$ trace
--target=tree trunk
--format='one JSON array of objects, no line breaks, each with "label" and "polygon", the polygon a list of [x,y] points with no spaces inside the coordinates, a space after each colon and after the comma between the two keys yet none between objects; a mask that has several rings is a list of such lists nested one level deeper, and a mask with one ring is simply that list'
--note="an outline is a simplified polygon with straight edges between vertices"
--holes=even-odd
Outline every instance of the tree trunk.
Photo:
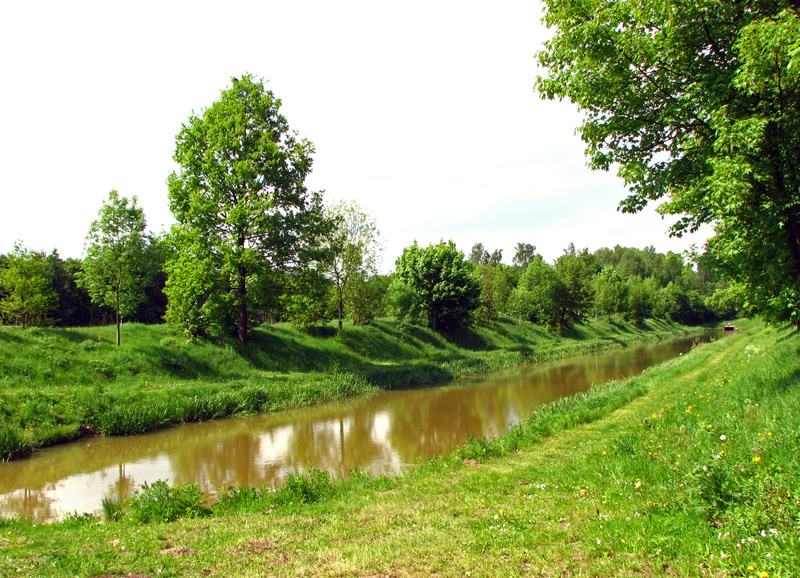
[{"label": "tree trunk", "polygon": [[115,312],[116,334],[116,346],[119,347],[121,343],[121,326],[120,303],[120,289],[119,284],[117,284],[116,291],[116,305]]},{"label": "tree trunk", "polygon": [[343,326],[344,307],[343,298],[343,287],[338,287],[338,329],[341,333]]},{"label": "tree trunk", "polygon": [[246,284],[247,271],[245,266],[239,266],[238,271],[238,294],[239,302],[238,306],[239,316],[239,325],[238,336],[239,340],[242,345],[247,345],[249,340],[248,331],[248,320],[246,298],[247,291]]}]

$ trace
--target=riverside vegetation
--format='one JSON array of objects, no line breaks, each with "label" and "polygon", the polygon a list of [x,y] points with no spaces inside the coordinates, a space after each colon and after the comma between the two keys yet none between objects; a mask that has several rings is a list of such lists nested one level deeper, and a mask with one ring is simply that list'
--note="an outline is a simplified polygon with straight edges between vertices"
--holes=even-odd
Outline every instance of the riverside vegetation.
[{"label": "riverside vegetation", "polygon": [[501,319],[490,327],[480,327],[448,336],[423,328],[382,320],[370,326],[346,326],[338,333],[333,325],[303,331],[289,324],[265,326],[252,332],[252,345],[246,348],[233,339],[187,339],[171,326],[126,325],[127,341],[115,348],[114,328],[0,328],[0,459],[22,458],[37,448],[94,434],[117,435],[138,434],[180,423],[205,420],[241,413],[272,411],[386,389],[423,385],[526,363],[611,348],[672,335],[684,335],[692,329],[662,321],[651,321],[649,325],[599,322],[576,326],[567,336],[556,335],[534,325]]},{"label": "riverside vegetation", "polygon": [[795,450],[800,441],[799,336],[786,330],[756,328],[700,347],[631,379],[609,383],[547,405],[504,436],[490,440],[472,440],[457,451],[409,469],[404,476],[374,478],[356,470],[346,482],[335,482],[323,471],[292,476],[281,489],[231,488],[210,508],[193,485],[171,488],[162,481],[143,488],[132,501],[109,508],[108,520],[76,514],[59,523],[35,527],[21,521],[0,521],[0,573],[10,576],[88,576],[136,574],[148,576],[415,576],[534,576],[562,574],[597,576],[795,576],[800,565],[798,540],[800,461]]}]

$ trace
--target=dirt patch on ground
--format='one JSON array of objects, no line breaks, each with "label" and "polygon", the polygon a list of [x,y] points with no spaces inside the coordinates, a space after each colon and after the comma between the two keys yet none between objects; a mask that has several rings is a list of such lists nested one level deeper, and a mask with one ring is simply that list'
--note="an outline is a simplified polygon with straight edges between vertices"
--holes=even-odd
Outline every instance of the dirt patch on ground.
[{"label": "dirt patch on ground", "polygon": [[187,546],[179,546],[159,551],[159,556],[170,556],[175,557],[187,555],[193,556],[197,556],[197,551]]},{"label": "dirt patch on ground", "polygon": [[138,574],[134,574],[124,573],[126,574],[121,574],[107,575],[92,577],[93,578],[154,578],[150,575]]}]

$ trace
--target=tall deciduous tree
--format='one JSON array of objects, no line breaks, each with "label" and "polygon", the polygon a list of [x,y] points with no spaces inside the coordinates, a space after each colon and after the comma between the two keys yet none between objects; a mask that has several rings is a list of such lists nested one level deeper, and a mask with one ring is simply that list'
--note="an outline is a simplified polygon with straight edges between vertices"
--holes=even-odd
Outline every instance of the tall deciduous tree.
[{"label": "tall deciduous tree", "polygon": [[566,286],[559,276],[555,269],[540,257],[536,257],[527,267],[521,277],[518,286],[512,291],[509,301],[509,309],[519,317],[520,321],[525,320],[537,323],[545,326],[549,329],[563,328],[564,320],[564,305],[569,302],[569,294]]},{"label": "tall deciduous tree", "polygon": [[664,200],[659,211],[678,217],[671,231],[677,235],[709,222],[717,234],[707,243],[708,260],[747,288],[752,304],[776,319],[800,320],[800,115],[800,68],[790,62],[800,33],[799,0],[734,0],[723,2],[660,0],[547,0],[546,24],[556,32],[537,57],[548,73],[537,81],[537,89],[546,98],[569,98],[585,113],[580,129],[593,168],[607,170],[615,165],[631,191],[621,205],[622,211],[637,212],[652,200]]},{"label": "tall deciduous tree", "polygon": [[333,282],[335,290],[335,299],[339,329],[341,331],[347,302],[352,293],[349,290],[352,283],[364,280],[377,273],[381,252],[380,235],[375,222],[355,201],[340,201],[329,206],[326,211],[326,215],[335,225],[328,236],[329,260],[328,276]]},{"label": "tall deciduous tree", "polygon": [[462,252],[457,250],[454,241],[442,242],[422,249],[416,242],[411,246],[406,248],[396,263],[396,277],[412,290],[414,297],[414,302],[426,315],[431,328],[435,330],[455,328],[468,322],[471,314],[480,304],[480,288],[478,282],[471,274]]},{"label": "tall deciduous tree", "polygon": [[481,291],[480,296],[481,307],[485,313],[485,320],[489,322],[496,317],[505,307],[510,291],[507,271],[508,267],[498,263],[489,262],[479,264],[475,269],[475,274],[479,282]]},{"label": "tall deciduous tree", "polygon": [[515,253],[512,262],[514,266],[519,267],[524,270],[531,263],[532,263],[536,256],[536,246],[528,243],[520,243],[522,242],[516,244]]},{"label": "tall deciduous tree", "polygon": [[248,343],[249,319],[254,306],[247,287],[254,276],[276,269],[290,269],[297,266],[315,250],[316,239],[323,222],[320,194],[307,191],[304,181],[311,169],[313,146],[309,141],[296,139],[280,109],[281,101],[265,88],[263,82],[245,74],[241,79],[233,78],[231,87],[222,91],[220,99],[198,116],[191,116],[177,136],[174,158],[182,169],[168,177],[170,206],[177,222],[172,238],[177,250],[167,267],[170,276],[166,289],[169,300],[168,318],[193,333],[203,332],[213,321],[229,329],[236,326],[240,343]]},{"label": "tall deciduous tree", "polygon": [[21,243],[16,243],[13,252],[7,255],[0,270],[0,319],[4,319],[11,323],[19,323],[24,328],[45,323],[47,315],[55,305],[56,297],[48,271],[46,257],[43,252],[27,250]]},{"label": "tall deciduous tree", "polygon": [[121,196],[113,189],[99,211],[98,219],[93,222],[86,239],[86,256],[84,260],[82,273],[79,278],[79,284],[86,289],[95,304],[109,307],[115,311],[116,335],[116,345],[120,346],[122,319],[134,313],[145,297],[144,289],[147,279],[145,252],[147,247],[146,226],[143,210],[139,207],[135,196],[130,200]]}]

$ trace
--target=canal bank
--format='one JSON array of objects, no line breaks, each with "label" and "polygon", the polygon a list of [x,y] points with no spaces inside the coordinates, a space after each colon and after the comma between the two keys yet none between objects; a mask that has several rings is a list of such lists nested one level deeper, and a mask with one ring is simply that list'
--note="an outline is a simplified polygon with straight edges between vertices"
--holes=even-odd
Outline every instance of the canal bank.
[{"label": "canal bank", "polygon": [[396,474],[413,464],[451,452],[471,438],[495,438],[525,420],[535,409],[560,398],[570,396],[611,380],[634,376],[647,368],[689,351],[699,338],[676,339],[570,357],[425,388],[385,391],[305,408],[196,423],[138,436],[90,438],[44,451],[28,459],[0,465],[0,516],[25,518],[40,523],[57,519],[71,512],[102,514],[101,502],[105,497],[123,501],[144,484],[168,479],[173,484],[197,484],[202,492],[216,500],[218,490],[230,487],[277,487],[290,472],[324,471],[336,479],[344,479],[356,468],[375,476]]},{"label": "canal bank", "polygon": [[567,336],[556,335],[534,325],[502,319],[491,325],[448,336],[427,329],[383,321],[370,327],[346,327],[342,333],[315,330],[310,333],[285,324],[264,327],[254,332],[250,346],[242,347],[234,340],[186,340],[171,327],[135,325],[126,328],[127,339],[120,348],[112,346],[113,328],[31,329],[0,329],[0,459],[7,460],[27,456],[36,449],[93,435],[136,435],[180,424],[210,420],[238,414],[273,412],[382,390],[415,387],[534,362],[614,348],[702,331],[654,319],[643,326],[614,322],[590,322],[574,327]]},{"label": "canal bank", "polygon": [[495,443],[472,443],[463,450],[412,469],[404,477],[372,480],[360,475],[345,483],[328,485],[318,479],[275,494],[244,491],[230,494],[208,517],[142,525],[74,518],[51,526],[5,523],[0,542],[0,574],[11,576],[90,576],[134,574],[149,576],[418,576],[531,576],[571,574],[603,577],[671,574],[685,576],[792,576],[800,564],[795,547],[799,469],[794,457],[800,429],[800,393],[795,385],[800,369],[797,335],[768,329],[756,334],[742,334],[704,346],[633,379],[616,382],[548,405]]}]

